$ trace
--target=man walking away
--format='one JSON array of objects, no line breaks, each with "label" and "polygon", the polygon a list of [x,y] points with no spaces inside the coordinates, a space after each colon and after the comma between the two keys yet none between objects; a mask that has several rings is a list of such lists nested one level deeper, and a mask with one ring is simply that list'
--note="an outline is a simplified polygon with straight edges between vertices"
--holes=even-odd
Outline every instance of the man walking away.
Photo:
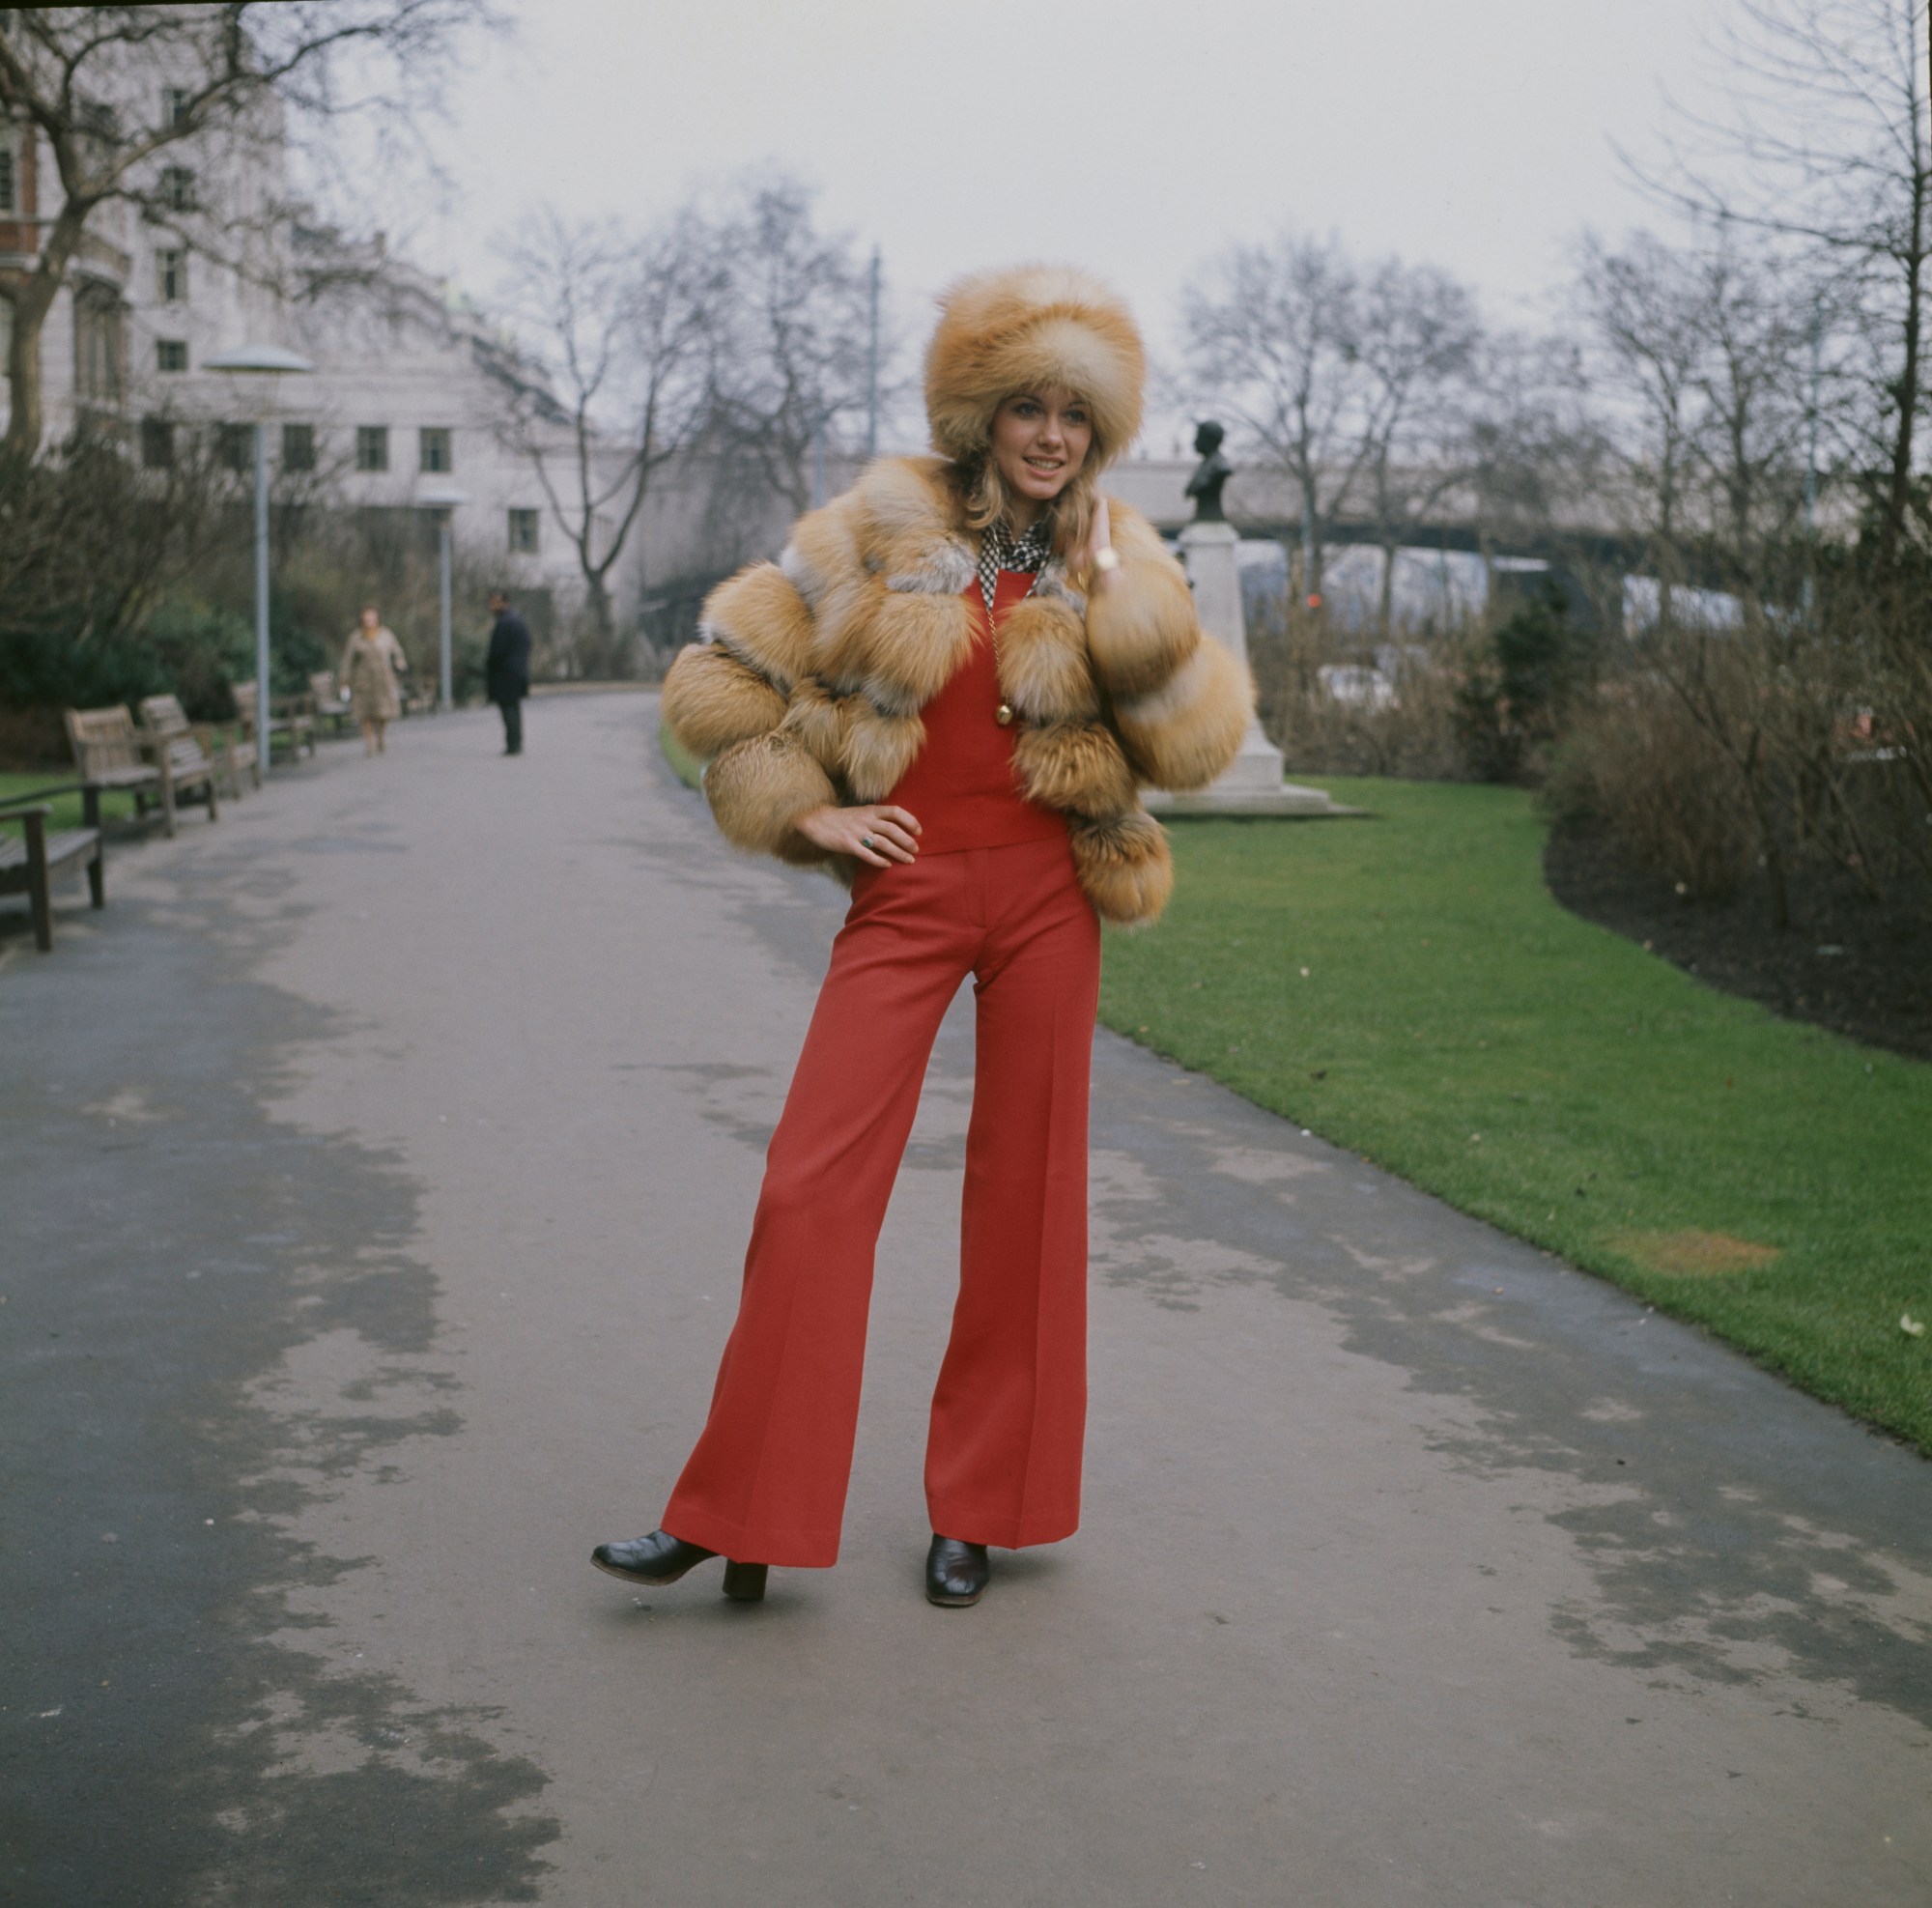
[{"label": "man walking away", "polygon": [[527,624],[511,606],[506,592],[499,588],[493,591],[489,600],[495,617],[486,665],[486,686],[488,698],[499,706],[504,726],[506,755],[522,754],[522,700],[529,692],[529,665],[531,639]]}]

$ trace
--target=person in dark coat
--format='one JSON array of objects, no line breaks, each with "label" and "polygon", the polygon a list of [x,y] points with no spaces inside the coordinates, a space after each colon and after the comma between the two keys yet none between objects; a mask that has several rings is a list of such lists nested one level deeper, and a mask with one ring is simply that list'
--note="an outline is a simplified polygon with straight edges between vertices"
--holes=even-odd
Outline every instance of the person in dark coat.
[{"label": "person in dark coat", "polygon": [[530,633],[525,619],[511,607],[506,591],[493,590],[489,604],[495,617],[486,663],[486,690],[489,699],[498,705],[504,725],[506,755],[522,754],[522,724],[521,701],[529,692]]}]

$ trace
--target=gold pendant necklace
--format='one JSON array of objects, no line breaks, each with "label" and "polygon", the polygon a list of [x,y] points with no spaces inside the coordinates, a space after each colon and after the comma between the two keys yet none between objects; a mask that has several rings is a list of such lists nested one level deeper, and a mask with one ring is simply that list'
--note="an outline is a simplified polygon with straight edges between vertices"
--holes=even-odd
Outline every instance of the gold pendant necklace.
[{"label": "gold pendant necklace", "polygon": [[[1000,672],[1000,651],[997,616],[993,604],[987,604],[987,616],[989,636],[994,657],[997,684]],[[1004,728],[1011,726],[1015,720],[1016,712],[1009,701],[1003,695],[995,709],[994,720],[998,726]],[[1030,596],[1038,580],[1038,573],[1035,572],[1026,595]]]}]

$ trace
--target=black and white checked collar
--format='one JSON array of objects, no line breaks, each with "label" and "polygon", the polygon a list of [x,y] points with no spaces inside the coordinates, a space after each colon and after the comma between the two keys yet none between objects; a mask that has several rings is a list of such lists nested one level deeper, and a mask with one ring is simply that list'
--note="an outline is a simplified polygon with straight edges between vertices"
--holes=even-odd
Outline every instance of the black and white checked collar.
[{"label": "black and white checked collar", "polygon": [[978,577],[989,618],[993,613],[999,575],[1002,570],[1038,575],[1051,555],[1051,521],[1044,513],[1021,535],[1015,539],[1003,520],[994,520],[981,534],[978,563]]}]

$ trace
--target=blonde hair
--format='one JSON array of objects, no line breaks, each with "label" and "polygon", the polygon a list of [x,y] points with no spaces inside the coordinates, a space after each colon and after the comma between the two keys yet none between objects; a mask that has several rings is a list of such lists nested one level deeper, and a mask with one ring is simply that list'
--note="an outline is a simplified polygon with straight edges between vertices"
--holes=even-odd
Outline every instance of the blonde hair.
[{"label": "blonde hair", "polygon": [[[952,480],[960,500],[964,527],[978,534],[1002,518],[1010,523],[1011,494],[987,444],[969,458],[956,461],[951,467]],[[1051,526],[1053,554],[1065,562],[1070,553],[1084,549],[1091,533],[1097,496],[1098,469],[1091,451],[1078,471],[1055,499],[1042,506]]]}]

